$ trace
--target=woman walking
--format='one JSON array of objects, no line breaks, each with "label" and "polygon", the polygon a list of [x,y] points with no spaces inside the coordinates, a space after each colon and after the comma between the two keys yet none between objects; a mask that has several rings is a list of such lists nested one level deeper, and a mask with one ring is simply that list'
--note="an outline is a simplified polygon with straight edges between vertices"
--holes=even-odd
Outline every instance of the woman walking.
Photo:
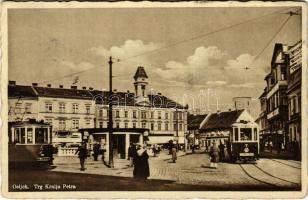
[{"label": "woman walking", "polygon": [[148,155],[145,147],[140,145],[138,145],[137,148],[137,152],[134,158],[134,167],[133,174],[134,178],[138,179],[139,180],[146,180],[150,175],[148,159],[149,159],[149,155]]},{"label": "woman walking", "polygon": [[210,148],[210,153],[209,151],[210,159],[210,168],[215,168],[215,169],[217,168],[217,164],[219,157],[219,151],[216,143],[215,140]]}]

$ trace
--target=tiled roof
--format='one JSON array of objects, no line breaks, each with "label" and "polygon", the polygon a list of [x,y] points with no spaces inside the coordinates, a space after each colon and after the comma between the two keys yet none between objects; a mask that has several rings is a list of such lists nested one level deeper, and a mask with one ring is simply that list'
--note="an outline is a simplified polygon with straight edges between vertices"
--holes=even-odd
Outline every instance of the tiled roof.
[{"label": "tiled roof", "polygon": [[150,102],[153,107],[168,108],[174,108],[183,109],[187,109],[187,107],[183,107],[185,106],[179,104],[172,100],[167,97],[160,95],[148,95],[149,99]]},{"label": "tiled roof", "polygon": [[[133,93],[125,92],[115,92],[117,93],[113,93],[113,98],[114,104],[112,105],[119,105],[134,106],[135,102],[135,96]],[[96,102],[96,104],[100,104],[107,105],[108,103],[109,91],[104,91],[92,90],[94,91],[89,91],[92,95]]]},{"label": "tiled roof", "polygon": [[145,71],[144,67],[139,66],[137,69],[137,70],[134,76],[134,79],[142,77],[140,78],[148,78],[148,77]]},{"label": "tiled roof", "polygon": [[63,98],[67,98],[86,99],[92,99],[92,97],[91,92],[90,94],[88,90],[68,89],[64,88],[57,88],[39,87],[34,87],[38,94],[38,96],[43,97],[52,97]]},{"label": "tiled roof", "polygon": [[204,130],[219,129],[230,128],[233,123],[235,123],[239,116],[241,115],[244,110],[235,110],[233,111],[226,112],[214,113],[210,114],[209,118],[207,120],[203,125],[201,128],[201,131]]},{"label": "tiled roof", "polygon": [[[161,95],[148,95],[150,105],[154,107],[161,108],[172,108],[185,109],[185,107],[166,97]],[[135,95],[134,93],[124,92],[117,92],[113,94],[114,105],[119,105],[134,106],[138,106],[138,105],[135,100]],[[95,99],[97,104],[102,104],[107,105],[108,103],[108,99],[109,93],[108,91],[104,91],[92,90],[94,91],[90,91]]]},{"label": "tiled roof", "polygon": [[187,129],[188,127],[188,130],[192,130],[199,129],[199,127],[202,122],[206,117],[208,115],[204,114],[206,115],[189,115],[187,121],[188,125]]},{"label": "tiled roof", "polygon": [[11,98],[18,97],[16,98],[23,97],[31,97],[29,98],[33,97],[37,97],[37,96],[33,88],[31,87],[33,86],[29,86],[15,85],[13,86],[9,85],[8,88],[8,95],[9,99],[11,96]]},{"label": "tiled roof", "polygon": [[[63,98],[84,99],[91,100],[95,100],[96,104],[101,104],[108,105],[109,91],[89,90],[70,89],[64,88],[58,88],[40,87],[24,86],[16,85],[14,86],[9,86],[8,93],[9,97],[46,97]],[[150,105],[154,107],[161,108],[172,108],[185,109],[187,108],[166,97],[161,95],[148,95]],[[134,93],[126,92],[114,92],[113,97],[114,105],[139,106],[136,102]]]}]

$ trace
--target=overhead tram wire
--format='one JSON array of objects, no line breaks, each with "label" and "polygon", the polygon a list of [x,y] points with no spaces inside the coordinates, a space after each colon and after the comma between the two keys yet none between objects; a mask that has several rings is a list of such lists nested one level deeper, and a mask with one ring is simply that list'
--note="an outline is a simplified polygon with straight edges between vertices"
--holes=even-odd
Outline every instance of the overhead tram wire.
[{"label": "overhead tram wire", "polygon": [[233,28],[249,22],[251,22],[271,15],[278,14],[283,11],[288,10],[293,8],[295,7],[287,7],[289,8],[279,10],[274,12],[270,13],[260,16],[246,20],[241,22],[224,27],[213,31],[209,32],[183,40],[167,45],[153,50],[147,51],[143,53],[135,55],[121,59],[119,59],[118,58],[119,62],[123,61],[137,57],[142,56],[149,54],[165,49],[176,46],[180,44],[184,43],[201,38],[214,34],[219,32]]},{"label": "overhead tram wire", "polygon": [[[187,39],[176,42],[159,48],[149,51],[139,54],[124,58],[125,59],[118,59],[118,62],[120,62],[137,57],[152,53],[160,50],[169,48],[184,43],[194,40],[211,35],[225,30],[230,29],[234,27],[239,26],[246,23],[260,19],[271,15],[278,14],[281,12],[295,8],[293,7],[289,7],[284,9],[283,9],[260,16],[253,18],[234,24],[218,29],[217,30],[206,33]],[[57,78],[45,81],[39,82],[39,84],[51,82],[58,80],[59,80],[70,77],[75,75],[80,74],[85,72],[103,66],[100,66],[92,68],[85,70],[79,71],[74,73],[61,76]]]}]

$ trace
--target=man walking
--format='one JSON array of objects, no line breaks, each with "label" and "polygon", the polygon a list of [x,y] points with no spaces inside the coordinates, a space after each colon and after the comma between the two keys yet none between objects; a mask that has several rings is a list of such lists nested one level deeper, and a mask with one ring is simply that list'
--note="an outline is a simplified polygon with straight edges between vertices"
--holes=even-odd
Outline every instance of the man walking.
[{"label": "man walking", "polygon": [[87,151],[86,144],[84,141],[81,146],[79,146],[75,154],[79,153],[78,154],[78,156],[80,160],[81,169],[79,170],[84,171],[85,169],[85,161],[87,157]]}]

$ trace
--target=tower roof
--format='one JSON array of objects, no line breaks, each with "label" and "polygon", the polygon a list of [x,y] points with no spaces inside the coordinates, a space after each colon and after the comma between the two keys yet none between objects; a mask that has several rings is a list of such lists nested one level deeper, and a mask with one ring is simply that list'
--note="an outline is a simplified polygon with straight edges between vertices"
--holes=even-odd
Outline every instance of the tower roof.
[{"label": "tower roof", "polygon": [[134,76],[134,79],[141,78],[139,77],[144,78],[148,78],[148,77],[145,71],[144,67],[140,66],[137,68],[137,70]]}]

